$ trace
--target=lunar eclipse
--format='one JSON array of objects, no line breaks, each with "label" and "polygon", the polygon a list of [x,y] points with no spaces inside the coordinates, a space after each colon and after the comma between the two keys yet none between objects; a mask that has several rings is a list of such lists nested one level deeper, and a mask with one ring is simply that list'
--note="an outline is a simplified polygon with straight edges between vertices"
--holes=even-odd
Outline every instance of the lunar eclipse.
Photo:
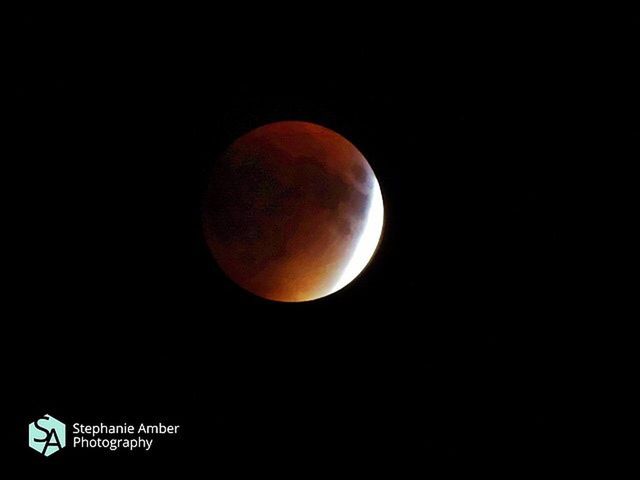
[{"label": "lunar eclipse", "polygon": [[222,270],[239,286],[263,298],[285,302],[299,302],[317,299],[335,292],[350,283],[366,266],[374,254],[382,232],[384,207],[379,183],[369,163],[356,147],[336,132],[315,124],[296,121],[270,123],[251,131],[234,141],[212,167],[203,206],[203,227],[209,249]]}]

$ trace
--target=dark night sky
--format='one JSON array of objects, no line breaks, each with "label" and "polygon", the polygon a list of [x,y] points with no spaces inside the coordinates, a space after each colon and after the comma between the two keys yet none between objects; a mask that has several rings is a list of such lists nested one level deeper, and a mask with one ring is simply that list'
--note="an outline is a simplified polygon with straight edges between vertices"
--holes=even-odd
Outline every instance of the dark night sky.
[{"label": "dark night sky", "polygon": [[[25,424],[44,413],[91,422],[167,418],[184,425],[185,436],[148,456],[78,451],[50,458],[45,470],[68,473],[89,467],[118,471],[207,471],[220,478],[260,474],[307,477],[318,472],[357,474],[418,468],[425,474],[546,470],[567,456],[567,436],[575,434],[574,384],[577,380],[572,347],[575,329],[589,329],[576,313],[576,305],[585,304],[585,279],[604,261],[594,255],[586,267],[582,240],[607,213],[599,197],[606,181],[599,157],[632,136],[632,126],[616,117],[602,126],[603,109],[617,102],[618,89],[605,98],[594,95],[592,82],[601,62],[628,81],[629,57],[613,46],[637,40],[638,17],[621,22],[610,48],[590,24],[542,16],[485,12],[382,12],[290,11],[283,17],[269,7],[246,18],[242,12],[32,12],[16,18],[9,62],[14,61],[9,160],[5,165],[10,219],[18,224],[9,236],[12,313],[8,338],[21,360],[10,357],[9,383],[18,408],[9,435],[18,462],[34,467],[44,463],[23,445]],[[326,126],[350,139],[365,155],[378,176],[386,202],[384,238],[375,259],[363,275],[338,294],[307,304],[277,304],[251,296],[230,282],[211,259],[202,236],[199,210],[209,166],[231,141],[252,128],[277,120],[306,120]]]}]

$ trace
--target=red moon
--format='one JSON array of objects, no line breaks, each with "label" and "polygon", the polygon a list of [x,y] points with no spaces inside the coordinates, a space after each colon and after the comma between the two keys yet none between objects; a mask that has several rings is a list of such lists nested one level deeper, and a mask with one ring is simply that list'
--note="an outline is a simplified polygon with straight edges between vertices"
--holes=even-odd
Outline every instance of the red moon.
[{"label": "red moon", "polygon": [[352,281],[365,267],[373,255],[381,235],[383,219],[383,204],[379,184],[371,167],[356,147],[336,132],[312,123],[293,121],[271,123],[251,131],[236,140],[217,161],[211,172],[203,207],[203,224],[206,240],[213,256],[223,271],[239,286],[263,298],[285,302],[298,302],[316,299],[333,293]]}]

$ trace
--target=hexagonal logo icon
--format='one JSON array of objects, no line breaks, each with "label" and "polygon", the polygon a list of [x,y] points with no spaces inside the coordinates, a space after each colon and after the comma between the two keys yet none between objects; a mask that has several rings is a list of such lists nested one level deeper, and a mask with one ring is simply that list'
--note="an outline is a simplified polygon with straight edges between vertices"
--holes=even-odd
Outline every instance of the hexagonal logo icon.
[{"label": "hexagonal logo icon", "polygon": [[47,457],[65,447],[66,443],[66,426],[61,422],[48,414],[29,424],[28,433],[29,446],[40,453]]}]

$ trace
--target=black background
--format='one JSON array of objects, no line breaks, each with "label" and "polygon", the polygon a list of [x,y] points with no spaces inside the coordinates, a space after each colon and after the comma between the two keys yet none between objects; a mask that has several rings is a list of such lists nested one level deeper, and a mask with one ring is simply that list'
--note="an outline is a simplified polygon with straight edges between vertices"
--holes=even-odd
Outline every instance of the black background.
[{"label": "black background", "polygon": [[[315,5],[283,10],[246,4],[233,11],[33,11],[17,17],[9,51],[15,110],[10,110],[8,161],[4,167],[10,219],[18,225],[10,233],[10,325],[5,336],[10,397],[17,403],[8,436],[13,461],[49,472],[196,473],[231,479],[260,474],[300,478],[321,474],[443,474],[547,471],[569,456],[580,428],[575,386],[591,358],[576,360],[576,332],[591,328],[576,308],[598,306],[584,288],[602,260],[593,254],[585,265],[585,238],[596,234],[595,220],[608,216],[599,197],[606,181],[602,152],[637,134],[632,124],[603,114],[611,104],[624,111],[629,100],[599,81],[608,71],[618,87],[628,80],[632,62],[623,49],[637,40],[637,16],[614,24],[616,37],[576,16],[547,12],[374,10]],[[275,120],[313,121],[343,134],[363,152],[379,178],[385,202],[385,235],[373,262],[355,282],[328,298],[304,304],[279,304],[258,299],[232,285],[211,259],[202,236],[199,210],[208,168],[229,143],[248,130]],[[180,437],[160,440],[150,453],[68,449],[46,459],[26,447],[26,424],[46,413],[70,423],[164,422],[183,425]]]}]

